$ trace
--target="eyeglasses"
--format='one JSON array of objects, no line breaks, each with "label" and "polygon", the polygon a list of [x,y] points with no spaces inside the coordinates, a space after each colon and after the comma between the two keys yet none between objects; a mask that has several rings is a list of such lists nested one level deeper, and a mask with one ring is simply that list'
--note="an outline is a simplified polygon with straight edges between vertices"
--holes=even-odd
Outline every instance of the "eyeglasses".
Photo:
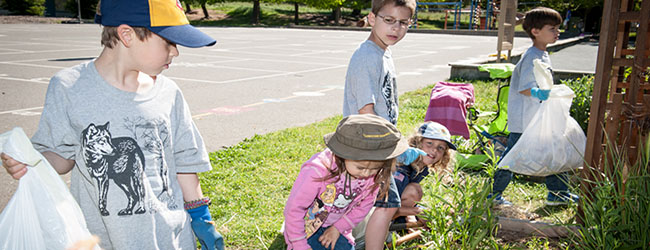
[{"label": "eyeglasses", "polygon": [[376,16],[380,18],[387,24],[392,25],[399,21],[399,23],[400,26],[406,28],[410,28],[413,23],[411,19],[402,20],[398,20],[394,18],[389,16],[385,16],[379,15],[377,14]]}]

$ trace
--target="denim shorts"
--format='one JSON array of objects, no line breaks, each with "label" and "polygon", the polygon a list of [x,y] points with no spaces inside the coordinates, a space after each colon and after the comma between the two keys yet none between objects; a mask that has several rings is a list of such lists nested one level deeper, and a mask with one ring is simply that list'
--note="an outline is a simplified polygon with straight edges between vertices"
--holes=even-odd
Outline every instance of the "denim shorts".
[{"label": "denim shorts", "polygon": [[375,207],[392,208],[397,208],[401,207],[401,200],[398,189],[393,176],[391,174],[390,182],[388,190],[387,195],[382,199],[378,196],[376,201],[374,205]]},{"label": "denim shorts", "polygon": [[[319,238],[325,231],[325,230],[330,227],[321,227],[312,235],[307,240],[312,250],[328,250],[328,248],[326,248],[319,242]],[[339,235],[339,237],[335,243],[334,249],[339,250],[339,249],[344,250],[354,250],[354,246],[351,245],[346,237],[342,235]]]}]

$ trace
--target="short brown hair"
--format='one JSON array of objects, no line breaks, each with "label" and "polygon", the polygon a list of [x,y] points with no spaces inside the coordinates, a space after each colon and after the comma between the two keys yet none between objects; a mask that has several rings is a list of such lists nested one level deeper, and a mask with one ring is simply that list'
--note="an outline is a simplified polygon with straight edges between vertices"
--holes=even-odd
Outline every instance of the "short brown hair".
[{"label": "short brown hair", "polygon": [[397,7],[407,7],[410,11],[411,9],[411,17],[415,12],[415,10],[417,6],[416,0],[372,0],[372,10],[371,10],[375,15],[385,6],[390,4],[394,4]]},{"label": "short brown hair", "polygon": [[[108,48],[112,48],[119,42],[119,38],[116,26],[104,26],[103,28],[101,40],[101,45],[102,45]],[[144,41],[148,38],[153,34],[149,29],[142,27],[132,27],[136,35],[140,41]]]},{"label": "short brown hair", "polygon": [[522,25],[527,34],[534,40],[535,38],[532,32],[532,28],[538,29],[542,29],[546,25],[556,26],[562,23],[562,18],[560,14],[556,11],[550,8],[544,7],[538,7],[529,11],[525,13],[524,21]]}]

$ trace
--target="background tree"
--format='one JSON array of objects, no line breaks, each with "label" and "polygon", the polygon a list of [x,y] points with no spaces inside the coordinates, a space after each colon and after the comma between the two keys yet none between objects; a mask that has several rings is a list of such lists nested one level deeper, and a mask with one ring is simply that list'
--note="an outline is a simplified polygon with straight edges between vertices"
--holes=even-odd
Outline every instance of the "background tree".
[{"label": "background tree", "polygon": [[299,24],[299,7],[300,5],[304,5],[308,4],[308,0],[295,0],[291,2],[294,4],[294,24]]},{"label": "background tree", "polygon": [[345,2],[345,0],[306,0],[308,5],[312,6],[316,8],[325,9],[332,9],[332,20],[333,18],[335,24],[338,25],[341,17],[341,8]]},{"label": "background tree", "polygon": [[564,18],[566,18],[567,11],[571,11],[573,17],[578,17],[582,18],[586,32],[598,32],[601,21],[602,12],[603,0],[542,0],[541,5],[554,9],[561,13]]},{"label": "background tree", "polygon": [[191,2],[187,0],[185,0],[181,1],[185,4],[185,10],[184,10],[186,14],[188,14],[192,13],[191,4]]},{"label": "background tree", "polygon": [[36,15],[43,16],[45,9],[44,3],[45,5],[45,0],[3,0],[0,2],[0,6],[8,11],[13,14],[24,15]]},{"label": "background tree", "polygon": [[350,16],[355,17],[361,17],[361,10],[369,8],[371,8],[371,0],[347,0],[344,4],[345,7],[352,9],[352,14],[351,12]]},{"label": "background tree", "polygon": [[78,5],[77,0],[70,0],[66,1],[64,6],[65,10],[75,14],[79,13],[77,9],[79,4],[81,7],[81,11],[80,11],[82,20],[83,19],[94,19],[96,11],[96,7],[98,3],[98,0],[79,0],[81,1]]},{"label": "background tree", "polygon": [[[213,4],[221,2],[224,2],[224,0],[183,0],[183,1],[186,5],[187,6],[192,4],[200,6],[204,15],[203,19],[209,19],[210,17],[207,7],[207,5]],[[188,7],[186,11],[186,12],[191,11],[189,7]]]}]

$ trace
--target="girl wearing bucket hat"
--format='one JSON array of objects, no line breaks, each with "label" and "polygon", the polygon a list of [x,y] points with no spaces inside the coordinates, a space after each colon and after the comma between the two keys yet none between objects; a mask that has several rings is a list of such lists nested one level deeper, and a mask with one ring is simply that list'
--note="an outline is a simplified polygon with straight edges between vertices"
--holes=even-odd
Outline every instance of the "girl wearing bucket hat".
[{"label": "girl wearing bucket hat", "polygon": [[[393,174],[398,193],[400,198],[401,206],[394,212],[388,215],[396,223],[402,223],[406,221],[413,222],[416,220],[415,216],[421,212],[421,208],[415,206],[422,199],[423,193],[422,189],[419,184],[431,171],[441,174],[449,171],[450,167],[453,163],[455,146],[451,141],[451,136],[449,130],[444,126],[435,122],[425,122],[419,126],[413,135],[408,140],[410,148],[418,148],[423,154],[418,153],[414,160],[410,160],[405,163],[398,161],[398,165],[396,170]],[[364,235],[365,227],[355,229],[355,235],[360,243],[369,246],[385,245],[386,236],[377,237],[375,234],[372,238],[370,234]],[[361,227],[365,226],[363,222]],[[387,224],[385,228],[389,228]]]},{"label": "girl wearing bucket hat", "polygon": [[[363,115],[351,115],[342,119],[334,132],[324,136],[324,141],[328,148],[316,154],[303,164],[287,201],[284,212],[286,227],[284,233],[287,249],[353,249],[354,239],[351,233],[353,228],[366,216],[373,205],[376,197],[384,197],[391,175],[395,167],[395,158],[408,149],[408,143],[394,125],[379,116],[365,114]],[[323,204],[314,215],[309,215],[308,211],[313,214],[313,204]]]}]

